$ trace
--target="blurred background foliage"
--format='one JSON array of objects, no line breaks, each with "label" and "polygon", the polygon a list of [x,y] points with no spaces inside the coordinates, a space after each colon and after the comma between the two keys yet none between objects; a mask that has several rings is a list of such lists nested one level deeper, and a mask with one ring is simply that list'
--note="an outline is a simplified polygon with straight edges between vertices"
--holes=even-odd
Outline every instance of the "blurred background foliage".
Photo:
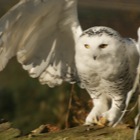
[{"label": "blurred background foliage", "polygon": [[[73,86],[65,83],[61,86],[52,89],[45,85],[44,86],[40,85],[37,79],[33,79],[29,77],[27,72],[22,69],[21,65],[17,63],[16,58],[13,58],[9,63],[5,70],[0,73],[0,117],[13,122],[14,125],[19,128],[25,133],[30,131],[42,124],[54,124],[61,128],[72,127],[83,123],[84,120],[92,105],[89,96],[86,91],[82,90],[77,86]],[[79,0],[78,9],[79,7],[79,19],[83,29],[86,29],[93,26],[108,26],[118,31],[122,36],[127,37],[131,37],[137,40],[137,29],[140,25],[140,0],[114,0],[116,1],[108,0]],[[3,14],[20,0],[0,0],[0,16],[5,15]]]}]

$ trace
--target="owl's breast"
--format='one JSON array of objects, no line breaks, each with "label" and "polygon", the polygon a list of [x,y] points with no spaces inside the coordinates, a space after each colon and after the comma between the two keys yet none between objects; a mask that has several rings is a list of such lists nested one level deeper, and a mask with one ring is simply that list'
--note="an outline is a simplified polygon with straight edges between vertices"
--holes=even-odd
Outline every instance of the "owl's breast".
[{"label": "owl's breast", "polygon": [[87,63],[89,62],[87,62],[85,66],[83,63],[78,63],[77,67],[78,75],[82,84],[84,87],[84,88],[87,87],[98,87],[100,85],[101,77],[98,72],[96,68],[95,70],[93,66],[92,67],[88,67]]},{"label": "owl's breast", "polygon": [[83,86],[84,84],[84,87],[88,87],[88,88],[92,87],[92,89],[101,86],[103,81],[116,82],[118,82],[120,79],[122,82],[122,78],[119,77],[123,77],[123,79],[127,79],[129,72],[129,66],[127,60],[121,61],[116,60],[116,61],[112,59],[100,60],[95,61],[90,59],[86,61],[85,61],[81,59],[81,61],[78,60],[76,64],[79,77],[82,83]]},{"label": "owl's breast", "polygon": [[78,74],[80,78],[81,82],[84,87],[92,97],[96,97],[100,95],[101,94],[113,95],[114,94],[124,94],[128,92],[132,87],[132,85],[134,78],[131,77],[129,67],[127,62],[125,60],[118,65],[110,64],[104,64],[102,63],[98,64],[98,63],[91,65],[88,64],[88,61],[86,64],[80,63],[77,66]]}]

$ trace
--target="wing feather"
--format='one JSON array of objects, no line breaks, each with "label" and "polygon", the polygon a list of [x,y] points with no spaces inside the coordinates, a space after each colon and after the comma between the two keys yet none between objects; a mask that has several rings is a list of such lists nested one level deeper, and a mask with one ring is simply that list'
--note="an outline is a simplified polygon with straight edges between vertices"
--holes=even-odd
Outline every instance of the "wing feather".
[{"label": "wing feather", "polygon": [[128,58],[130,71],[132,71],[130,73],[133,79],[135,79],[136,73],[137,73],[136,70],[138,66],[139,60],[139,53],[137,47],[137,42],[134,40],[130,38],[128,38],[125,40],[126,46],[126,51]]},{"label": "wing feather", "polygon": [[0,71],[5,67],[7,63],[10,58],[16,55],[18,60],[23,66],[24,69],[28,71],[30,76],[34,78],[39,77],[41,84],[47,84],[51,87],[61,84],[64,80],[67,81],[73,81],[73,76],[76,72],[74,59],[75,53],[75,44],[79,36],[82,32],[81,27],[77,18],[77,1],[73,0],[22,0],[15,6],[6,14],[0,19]]}]

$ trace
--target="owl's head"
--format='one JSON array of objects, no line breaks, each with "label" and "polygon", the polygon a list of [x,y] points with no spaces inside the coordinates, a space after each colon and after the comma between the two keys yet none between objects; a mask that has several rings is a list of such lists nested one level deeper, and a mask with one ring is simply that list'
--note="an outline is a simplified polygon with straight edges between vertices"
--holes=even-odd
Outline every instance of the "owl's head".
[{"label": "owl's head", "polygon": [[126,59],[125,60],[126,53],[124,53],[126,48],[124,39],[118,33],[112,29],[107,27],[93,27],[83,32],[83,33],[80,37],[76,47],[76,64],[78,68],[78,69],[85,70],[88,72],[92,71],[93,72],[98,73],[103,76],[101,77],[107,78],[109,77],[113,79],[114,77],[118,75],[118,70],[119,68],[121,72],[122,67],[121,65]]},{"label": "owl's head", "polygon": [[123,39],[120,35],[119,33],[112,29],[107,27],[100,26],[98,27],[93,27],[88,29],[83,32],[79,39],[78,43],[76,47],[76,52],[82,56],[92,57],[95,61],[105,59],[109,59],[113,57],[115,57],[121,55],[121,53],[125,51],[124,43]]}]

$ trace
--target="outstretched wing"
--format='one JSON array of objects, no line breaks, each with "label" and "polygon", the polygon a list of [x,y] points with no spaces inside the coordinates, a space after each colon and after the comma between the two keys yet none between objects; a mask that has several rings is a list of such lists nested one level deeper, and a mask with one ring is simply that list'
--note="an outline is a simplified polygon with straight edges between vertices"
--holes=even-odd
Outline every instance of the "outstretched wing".
[{"label": "outstretched wing", "polygon": [[16,5],[7,13],[0,19],[0,71],[5,67],[7,63],[10,58],[16,55],[18,60],[22,65],[24,69],[28,71],[30,76],[34,78],[39,77],[40,82],[43,84],[47,84],[51,87],[61,84],[64,80],[67,81],[71,81],[75,72],[75,64],[74,60],[75,52],[75,44],[77,39],[82,32],[79,22],[77,18],[77,0],[22,0]]},{"label": "outstretched wing", "polygon": [[[138,112],[135,118],[135,129],[133,139],[136,140],[137,138],[138,133],[140,126],[140,93],[139,93],[137,101],[138,105]],[[140,59],[139,62],[137,73],[137,78],[138,76],[137,80],[138,78],[137,82],[137,86],[139,86],[139,89],[140,91],[140,85],[139,85],[140,83],[139,84],[140,78]],[[140,28],[139,26],[138,33],[138,45],[139,55],[140,53]]]}]

